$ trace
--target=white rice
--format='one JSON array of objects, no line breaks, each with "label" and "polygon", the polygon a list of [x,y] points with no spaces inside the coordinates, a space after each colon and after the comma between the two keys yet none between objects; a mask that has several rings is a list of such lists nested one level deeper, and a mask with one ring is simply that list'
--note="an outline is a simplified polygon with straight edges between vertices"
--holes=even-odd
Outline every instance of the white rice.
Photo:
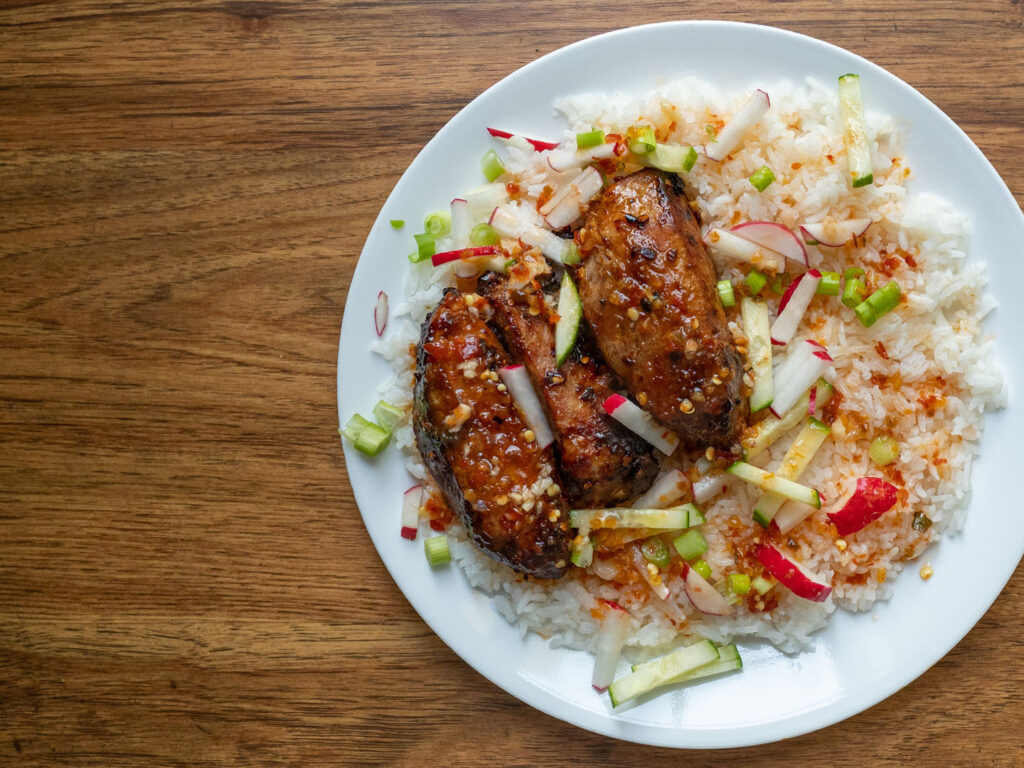
[{"label": "white rice", "polygon": [[[743,636],[762,637],[786,652],[800,650],[838,607],[859,612],[890,596],[896,575],[942,533],[955,533],[963,526],[969,497],[970,470],[986,411],[1006,404],[1007,386],[995,356],[995,342],[983,333],[982,320],[995,304],[985,292],[985,265],[967,259],[970,221],[944,201],[928,194],[908,194],[906,183],[912,175],[902,156],[899,126],[892,117],[868,113],[876,183],[856,190],[849,188],[835,89],[810,80],[801,86],[783,82],[769,88],[772,109],[722,164],[702,158],[685,180],[705,228],[768,219],[795,229],[801,222],[867,217],[875,221],[859,248],[809,248],[811,266],[837,271],[856,264],[875,274],[888,255],[892,278],[898,281],[908,300],[867,330],[835,299],[814,302],[798,333],[824,342],[836,359],[834,383],[845,399],[830,436],[801,480],[835,501],[858,476],[880,473],[867,456],[867,444],[874,435],[893,435],[901,447],[898,467],[908,498],[898,509],[847,538],[842,549],[823,523],[827,505],[790,533],[799,561],[834,584],[832,595],[820,604],[801,599],[777,585],[778,604],[769,611],[753,612],[742,606],[731,617],[704,616],[691,607],[677,582],[667,582],[688,621],[676,627],[649,596],[628,594],[588,571],[551,584],[524,579],[477,550],[457,522],[449,530],[454,558],[473,586],[493,596],[493,606],[522,632],[535,631],[555,644],[590,649],[602,623],[593,614],[601,597],[622,603],[632,615],[631,648],[653,650],[691,634],[721,642]],[[690,78],[671,82],[646,95],[586,94],[562,99],[554,105],[567,119],[566,137],[594,128],[619,133],[641,121],[672,131],[669,140],[699,146],[707,140],[706,127],[727,119],[748,94],[719,92],[709,84]],[[396,377],[379,391],[388,402],[409,406],[413,383],[410,347],[418,338],[419,325],[452,280],[450,269],[432,269],[427,262],[409,269],[406,300],[394,310],[388,334],[373,347],[395,364]],[[755,498],[744,484],[735,483],[706,509],[707,560],[717,575],[736,570],[726,539],[757,532],[750,511]],[[553,174],[540,155],[521,142],[510,142],[507,165],[528,197],[519,214],[536,219],[535,202],[546,184],[559,188],[571,174]],[[407,454],[410,473],[427,480],[408,420],[396,431],[395,442]],[[747,178],[763,164],[773,168],[778,180],[759,194]],[[779,439],[757,463],[770,469],[777,466],[792,437]],[[915,532],[909,523],[915,513],[925,513],[934,523],[926,533]],[[722,278],[742,275],[719,263]],[[931,411],[922,405],[932,394],[937,401]]]}]

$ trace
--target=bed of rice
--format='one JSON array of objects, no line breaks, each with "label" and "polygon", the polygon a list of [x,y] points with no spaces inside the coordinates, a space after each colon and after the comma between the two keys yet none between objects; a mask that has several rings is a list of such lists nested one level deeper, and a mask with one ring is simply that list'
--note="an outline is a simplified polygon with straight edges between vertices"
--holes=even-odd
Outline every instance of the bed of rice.
[{"label": "bed of rice", "polygon": [[[891,117],[868,112],[869,133],[873,136],[875,184],[854,191],[849,187],[835,89],[812,81],[802,84],[780,83],[768,88],[773,108],[722,164],[702,158],[685,180],[704,226],[730,226],[746,220],[772,220],[796,229],[801,222],[867,217],[875,221],[858,247],[809,248],[811,266],[836,271],[855,265],[899,281],[907,300],[868,330],[838,300],[824,297],[813,302],[797,333],[825,344],[836,359],[834,382],[844,401],[830,435],[801,481],[837,500],[858,476],[881,473],[869,460],[867,446],[874,435],[892,435],[900,443],[900,459],[886,474],[906,490],[906,502],[838,545],[824,517],[828,504],[791,532],[797,560],[833,582],[833,592],[824,603],[809,602],[777,586],[778,604],[769,611],[740,610],[727,617],[703,616],[688,603],[678,583],[667,582],[689,620],[677,627],[647,595],[622,589],[580,569],[555,584],[523,579],[477,550],[457,522],[449,530],[453,556],[473,586],[492,595],[495,608],[524,633],[535,631],[558,645],[590,649],[601,624],[598,597],[615,600],[630,610],[633,631],[627,644],[635,650],[657,650],[689,634],[722,641],[748,635],[763,638],[785,651],[799,651],[838,607],[861,612],[890,595],[896,575],[939,536],[962,528],[968,501],[971,465],[986,410],[1006,404],[1006,386],[995,357],[995,342],[984,335],[981,323],[994,304],[986,294],[984,265],[966,259],[970,222],[940,198],[906,191],[913,172],[903,159],[898,122]],[[620,94],[586,94],[560,100],[554,107],[567,118],[566,138],[593,128],[619,133],[639,121],[655,125],[660,139],[701,146],[707,139],[708,126],[722,126],[747,93],[723,93],[694,78],[670,82],[639,98]],[[412,365],[408,347],[418,339],[419,324],[452,279],[450,270],[433,270],[428,263],[409,270],[406,301],[394,310],[388,334],[374,346],[396,366],[396,378],[381,388],[381,397],[403,406],[411,403]],[[707,560],[717,575],[735,570],[728,542],[756,533],[750,511],[756,495],[737,481],[706,508]],[[521,214],[529,219],[544,184],[565,184],[534,151],[513,143],[506,164],[527,195]],[[396,431],[395,441],[407,454],[411,474],[427,479],[408,421]],[[759,194],[747,178],[763,164],[773,168],[778,180]],[[792,437],[779,439],[756,464],[776,468]],[[916,532],[909,522],[920,511],[934,522],[926,532]],[[742,275],[719,263],[721,277]],[[768,300],[774,314],[778,297]]]}]

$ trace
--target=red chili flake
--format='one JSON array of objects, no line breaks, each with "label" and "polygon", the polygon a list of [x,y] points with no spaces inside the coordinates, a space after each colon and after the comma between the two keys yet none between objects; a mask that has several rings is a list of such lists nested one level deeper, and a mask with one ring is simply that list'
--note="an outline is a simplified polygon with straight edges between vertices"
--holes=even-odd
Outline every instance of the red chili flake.
[{"label": "red chili flake", "polygon": [[830,163],[834,163],[835,162],[834,158],[832,154],[827,154],[826,156],[827,158]]},{"label": "red chili flake", "polygon": [[884,346],[883,342],[879,341],[875,344],[875,349],[879,356],[886,360],[890,359],[885,346]]}]

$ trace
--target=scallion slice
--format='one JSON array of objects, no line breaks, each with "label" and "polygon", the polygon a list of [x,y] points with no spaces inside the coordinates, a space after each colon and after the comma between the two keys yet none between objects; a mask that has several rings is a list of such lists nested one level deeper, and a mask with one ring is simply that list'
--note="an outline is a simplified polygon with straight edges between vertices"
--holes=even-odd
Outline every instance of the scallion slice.
[{"label": "scallion slice", "polygon": [[751,582],[751,587],[760,595],[764,595],[774,587],[775,582],[762,576],[757,576]]},{"label": "scallion slice", "polygon": [[682,173],[691,171],[698,158],[697,151],[691,146],[676,144],[664,144],[658,143],[652,152],[647,155],[644,160],[645,164],[667,172]]},{"label": "scallion slice", "polygon": [[481,170],[489,182],[493,182],[505,173],[505,168],[497,154],[492,148],[481,158]]},{"label": "scallion slice", "polygon": [[496,230],[489,224],[485,223],[481,223],[474,226],[470,232],[469,239],[472,246],[481,246],[496,245],[500,242],[500,237]]},{"label": "scallion slice", "polygon": [[747,574],[740,573],[730,574],[727,578],[728,589],[734,594],[740,596],[745,595],[751,590],[751,577]]},{"label": "scallion slice", "polygon": [[900,285],[896,281],[891,281],[873,293],[854,307],[854,311],[858,318],[865,327],[869,327],[880,318],[895,308],[899,303],[901,292]]},{"label": "scallion slice", "polygon": [[436,250],[435,239],[430,235],[426,233],[419,233],[414,235],[417,247],[416,251],[409,255],[409,260],[415,263],[421,262],[428,259],[435,254]]},{"label": "scallion slice", "polygon": [[402,411],[398,408],[385,401],[381,400],[374,407],[373,411],[375,419],[380,426],[389,431],[393,431],[403,417]]},{"label": "scallion slice", "polygon": [[366,455],[375,456],[379,454],[389,443],[392,433],[374,423],[370,423],[360,434],[354,444],[355,448]]},{"label": "scallion slice", "polygon": [[850,176],[851,186],[856,188],[868,185],[873,182],[871,151],[868,139],[866,122],[863,107],[859,76],[855,74],[847,74],[839,77],[838,82],[839,103]]},{"label": "scallion slice", "polygon": [[572,266],[579,263],[581,259],[579,250],[574,241],[569,241],[565,252],[562,258],[563,264]]},{"label": "scallion slice", "polygon": [[898,459],[900,451],[899,445],[892,437],[876,437],[871,443],[869,447],[869,456],[874,463],[879,466],[886,466],[892,463]]},{"label": "scallion slice", "polygon": [[860,277],[864,276],[865,273],[863,269],[859,267],[850,267],[844,270],[843,276],[845,280],[849,280]]},{"label": "scallion slice", "polygon": [[865,282],[858,277],[847,278],[844,285],[841,300],[844,305],[851,308],[857,307],[863,300],[863,296],[866,289]]},{"label": "scallion slice", "polygon": [[792,281],[792,276],[784,272],[775,276],[770,283],[769,290],[773,293],[781,295],[784,294]]},{"label": "scallion slice", "polygon": [[712,570],[709,564],[704,559],[700,559],[690,564],[690,567],[700,575],[704,579],[709,581],[712,577]]},{"label": "scallion slice", "polygon": [[716,283],[716,288],[720,299],[724,307],[734,307],[736,303],[735,295],[733,285],[731,280],[721,280]]},{"label": "scallion slice", "polygon": [[371,423],[359,414],[355,413],[350,419],[343,428],[339,430],[342,435],[353,443],[355,443],[359,436]]},{"label": "scallion slice", "polygon": [[758,296],[768,282],[768,277],[763,273],[758,270],[754,269],[745,277],[744,282],[751,296]]},{"label": "scallion slice", "polygon": [[450,562],[451,556],[447,536],[439,536],[429,537],[424,540],[424,549],[427,560],[431,567],[436,567]]},{"label": "scallion slice", "polygon": [[591,130],[593,131],[578,133],[576,137],[577,149],[586,149],[599,146],[605,142],[605,136],[603,131],[599,130]]},{"label": "scallion slice", "polygon": [[661,538],[656,536],[645,540],[641,545],[641,551],[645,559],[652,563],[660,568],[668,568],[671,556],[667,546]]},{"label": "scallion slice", "polygon": [[449,211],[435,211],[428,214],[424,220],[424,227],[425,233],[435,238],[446,237],[451,231],[451,216]]},{"label": "scallion slice", "polygon": [[702,533],[696,529],[692,529],[687,531],[673,541],[673,545],[682,558],[688,561],[698,558],[708,551],[708,545],[706,540]]},{"label": "scallion slice", "polygon": [[654,151],[657,145],[655,134],[653,128],[648,125],[631,126],[627,131],[626,138],[627,145],[632,154],[645,155]]},{"label": "scallion slice", "polygon": [[822,277],[817,287],[816,293],[824,295],[835,296],[839,295],[841,279],[839,272],[829,271],[821,271]]},{"label": "scallion slice", "polygon": [[401,229],[405,224],[404,220],[396,219],[391,219],[390,222],[391,227],[396,230]]},{"label": "scallion slice", "polygon": [[750,182],[759,192],[762,192],[776,180],[774,172],[767,166],[763,166],[748,178]]}]

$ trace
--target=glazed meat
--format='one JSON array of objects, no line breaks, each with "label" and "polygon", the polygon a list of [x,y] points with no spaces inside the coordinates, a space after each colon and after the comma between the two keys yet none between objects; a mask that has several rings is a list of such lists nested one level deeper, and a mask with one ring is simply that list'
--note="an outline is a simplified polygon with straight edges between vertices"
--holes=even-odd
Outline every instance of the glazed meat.
[{"label": "glazed meat", "polygon": [[647,168],[617,180],[591,205],[579,236],[583,260],[576,273],[585,314],[608,366],[623,380],[635,399],[667,426],[676,431],[688,447],[732,448],[745,425],[748,405],[741,392],[743,368],[715,290],[715,269],[703,246],[699,226],[675,176]]},{"label": "glazed meat", "polygon": [[495,273],[488,273],[479,281],[478,292],[490,301],[493,312],[491,322],[512,358],[525,366],[539,393],[555,435],[559,462],[568,497],[574,506],[597,507],[613,506],[642,494],[652,483],[658,471],[651,447],[608,416],[602,408],[603,401],[617,389],[614,378],[601,362],[584,327],[570,356],[558,368],[554,352],[553,312],[545,300],[544,287],[553,293],[557,286],[553,279],[546,287],[535,282],[520,289],[513,289],[505,278]]},{"label": "glazed meat", "polygon": [[[540,450],[508,394],[502,386],[497,371],[511,361],[481,317],[478,309],[486,304],[479,296],[448,289],[437,307],[423,325],[417,358],[413,425],[419,451],[452,511],[459,515],[479,548],[520,572],[548,579],[563,576],[568,564],[570,535],[566,510],[552,446]],[[480,306],[467,306],[467,300]]]}]

